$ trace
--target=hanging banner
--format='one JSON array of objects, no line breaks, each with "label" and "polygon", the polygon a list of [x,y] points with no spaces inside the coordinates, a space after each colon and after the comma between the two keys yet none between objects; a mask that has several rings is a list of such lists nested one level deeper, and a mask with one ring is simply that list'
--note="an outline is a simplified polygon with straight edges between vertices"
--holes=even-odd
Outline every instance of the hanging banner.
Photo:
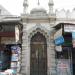
[{"label": "hanging banner", "polygon": [[61,36],[56,39],[55,40],[55,45],[57,45],[58,46],[63,44],[64,43],[64,39],[63,36]]},{"label": "hanging banner", "polygon": [[15,36],[16,44],[19,40],[19,28],[17,24],[15,27]]}]

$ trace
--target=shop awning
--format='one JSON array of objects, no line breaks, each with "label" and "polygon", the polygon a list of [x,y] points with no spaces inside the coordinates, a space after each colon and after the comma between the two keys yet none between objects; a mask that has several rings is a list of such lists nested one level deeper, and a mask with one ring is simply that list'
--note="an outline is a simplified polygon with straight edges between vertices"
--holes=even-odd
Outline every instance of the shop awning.
[{"label": "shop awning", "polygon": [[66,25],[75,25],[75,24],[71,23],[60,23],[56,25],[52,28],[58,29],[63,28],[65,24]]}]

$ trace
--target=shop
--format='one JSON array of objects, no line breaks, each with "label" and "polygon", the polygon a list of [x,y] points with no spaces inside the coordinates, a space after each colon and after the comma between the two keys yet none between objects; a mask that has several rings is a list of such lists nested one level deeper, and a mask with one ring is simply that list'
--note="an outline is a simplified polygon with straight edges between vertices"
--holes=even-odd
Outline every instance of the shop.
[{"label": "shop", "polygon": [[[57,62],[56,60],[57,68],[57,75],[60,71],[60,75],[75,75],[75,41],[74,43],[75,39],[75,24],[65,23],[62,23],[58,24],[56,27],[55,25],[56,32],[54,36],[55,37],[54,40],[56,41],[55,44],[56,48],[55,46],[56,54],[56,58]],[[64,37],[60,39],[59,38],[60,36]],[[65,41],[60,40],[62,39]],[[58,36],[57,34],[58,32]],[[58,38],[58,42],[57,40]],[[60,34],[62,35],[59,35]],[[59,48],[60,47],[62,48]]]},{"label": "shop", "polygon": [[[13,21],[12,22],[8,21],[9,22],[0,22],[0,72],[4,72],[9,69],[12,69],[16,71],[16,73],[19,72],[20,68],[20,62],[21,58],[20,60],[21,54],[21,30],[22,26],[21,28],[21,22],[20,24],[17,20],[17,22]],[[19,27],[17,28],[16,29],[17,29],[19,30],[15,30],[15,28],[15,27]]]}]

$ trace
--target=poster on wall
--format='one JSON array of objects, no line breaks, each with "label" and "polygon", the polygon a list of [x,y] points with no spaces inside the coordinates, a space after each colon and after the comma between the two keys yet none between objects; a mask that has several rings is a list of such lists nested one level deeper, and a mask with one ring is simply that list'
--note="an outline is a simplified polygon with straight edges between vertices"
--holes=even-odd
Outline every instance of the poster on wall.
[{"label": "poster on wall", "polygon": [[18,54],[12,54],[11,61],[18,61]]}]

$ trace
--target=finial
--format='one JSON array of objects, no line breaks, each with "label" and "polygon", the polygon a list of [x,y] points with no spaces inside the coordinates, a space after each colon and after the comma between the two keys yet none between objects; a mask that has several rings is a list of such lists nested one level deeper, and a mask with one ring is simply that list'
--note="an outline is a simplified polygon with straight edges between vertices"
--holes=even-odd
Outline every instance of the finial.
[{"label": "finial", "polygon": [[23,4],[24,8],[23,12],[24,12],[25,15],[27,12],[28,4],[28,0],[24,0]]},{"label": "finial", "polygon": [[49,14],[53,14],[53,8],[54,4],[53,0],[49,0],[49,4],[48,2],[49,8]]},{"label": "finial", "polygon": [[40,4],[39,0],[38,1],[38,7]]},{"label": "finial", "polygon": [[53,0],[49,0],[49,5],[52,5],[50,6],[54,5],[54,4]]}]

